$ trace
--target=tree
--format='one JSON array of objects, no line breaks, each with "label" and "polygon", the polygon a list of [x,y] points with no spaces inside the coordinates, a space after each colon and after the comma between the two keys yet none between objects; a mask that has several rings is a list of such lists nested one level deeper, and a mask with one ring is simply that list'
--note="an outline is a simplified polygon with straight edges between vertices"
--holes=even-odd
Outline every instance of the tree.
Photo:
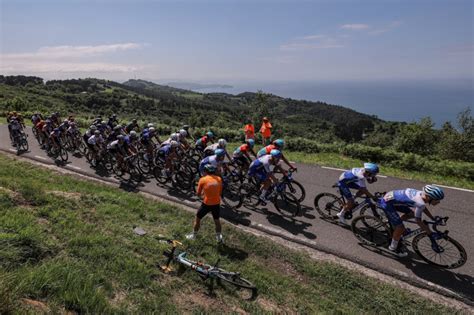
[{"label": "tree", "polygon": [[408,124],[402,127],[395,141],[395,148],[398,150],[409,153],[414,153],[426,156],[435,153],[435,145],[437,142],[437,136],[436,131],[433,129],[434,125],[430,117],[420,119],[422,120],[418,123],[414,123]]}]

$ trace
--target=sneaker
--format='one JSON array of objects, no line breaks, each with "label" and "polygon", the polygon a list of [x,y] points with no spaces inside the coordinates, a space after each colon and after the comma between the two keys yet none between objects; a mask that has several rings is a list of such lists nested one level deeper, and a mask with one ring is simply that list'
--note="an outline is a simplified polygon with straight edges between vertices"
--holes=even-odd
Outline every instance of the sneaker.
[{"label": "sneaker", "polygon": [[222,234],[216,234],[216,239],[217,243],[221,244],[222,242],[223,244],[223,238]]},{"label": "sneaker", "polygon": [[339,222],[342,224],[346,224],[345,218],[344,217],[344,213],[338,213],[337,216],[339,218]]},{"label": "sneaker", "polygon": [[408,254],[403,246],[397,249],[398,248],[394,248],[391,246],[390,245],[388,249],[393,253],[399,257],[406,257]]},{"label": "sneaker", "polygon": [[196,236],[196,235],[194,232],[186,235],[186,239],[191,240],[195,240]]}]

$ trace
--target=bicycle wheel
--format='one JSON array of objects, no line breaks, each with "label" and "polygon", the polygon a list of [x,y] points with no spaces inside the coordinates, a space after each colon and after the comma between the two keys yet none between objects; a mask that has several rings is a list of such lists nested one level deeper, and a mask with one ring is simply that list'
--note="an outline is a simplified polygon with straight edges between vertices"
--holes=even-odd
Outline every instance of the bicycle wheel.
[{"label": "bicycle wheel", "polygon": [[192,174],[188,174],[182,171],[179,171],[174,174],[173,179],[174,184],[183,190],[189,190],[192,188],[193,184],[194,177]]},{"label": "bicycle wheel", "polygon": [[140,152],[138,158],[138,164],[137,162],[138,167],[143,174],[147,174],[150,173],[151,169],[149,160],[146,160],[150,158],[145,158],[145,154],[142,152]]},{"label": "bicycle wheel", "polygon": [[20,148],[23,152],[27,152],[29,149],[29,147],[28,142],[26,138],[22,138],[24,139],[21,139]]},{"label": "bicycle wheel", "polygon": [[[375,205],[372,205],[368,204],[364,206],[363,206],[359,213],[361,217],[362,216],[367,215],[376,217],[380,219],[383,223],[388,224],[388,219],[383,209]],[[362,221],[369,226],[374,223],[378,224],[377,222],[373,221]]]},{"label": "bicycle wheel", "polygon": [[304,187],[299,182],[292,180],[293,181],[288,181],[286,185],[286,190],[290,193],[297,197],[297,198],[300,203],[304,201],[306,194]]},{"label": "bicycle wheel", "polygon": [[153,169],[153,174],[156,180],[161,184],[166,184],[167,180],[168,182],[168,177],[162,172],[164,169],[164,165],[162,164],[158,164],[160,165],[156,165]]},{"label": "bicycle wheel", "polygon": [[240,193],[239,189],[240,188],[235,185],[229,184],[223,189],[222,196],[223,202],[229,207],[233,209],[237,209],[241,206],[243,201],[243,197]]},{"label": "bicycle wheel", "polygon": [[241,277],[240,274],[226,271],[222,269],[218,269],[218,272],[215,273],[216,277],[229,283],[230,283],[239,288],[254,290],[258,289],[257,288],[253,283],[246,279]]},{"label": "bicycle wheel", "polygon": [[426,233],[416,235],[412,242],[412,247],[414,250],[422,259],[430,264],[448,269],[453,269],[464,265],[467,260],[467,253],[461,244],[448,236],[446,236],[436,241],[439,247],[442,251],[438,252],[433,250],[431,241],[429,237]]},{"label": "bicycle wheel", "polygon": [[390,228],[388,224],[384,223],[381,219],[374,216],[367,215],[363,215],[356,218],[351,222],[351,229],[355,236],[361,243],[373,246],[388,246],[390,242],[392,233]]},{"label": "bicycle wheel", "polygon": [[249,207],[253,207],[259,204],[258,192],[258,188],[255,185],[247,183],[245,183],[239,186],[239,193],[242,197],[242,204]]},{"label": "bicycle wheel", "polygon": [[39,137],[38,136],[38,132],[36,128],[34,127],[32,127],[32,132],[35,138]]},{"label": "bicycle wheel", "polygon": [[68,154],[67,150],[63,147],[61,146],[59,150],[59,155],[61,159],[63,162],[67,162],[68,160]]},{"label": "bicycle wheel", "polygon": [[78,144],[78,148],[79,152],[83,155],[86,155],[87,151],[87,147],[85,143],[81,140],[78,140],[79,146]]},{"label": "bicycle wheel", "polygon": [[314,200],[314,204],[315,208],[323,218],[328,219],[337,219],[336,214],[342,211],[343,203],[341,198],[331,193],[322,193],[317,195]]},{"label": "bicycle wheel", "polygon": [[285,191],[279,193],[271,200],[275,206],[275,207],[280,213],[285,214],[290,214],[291,217],[297,216],[301,211],[301,205],[296,196],[292,195],[292,194]]}]

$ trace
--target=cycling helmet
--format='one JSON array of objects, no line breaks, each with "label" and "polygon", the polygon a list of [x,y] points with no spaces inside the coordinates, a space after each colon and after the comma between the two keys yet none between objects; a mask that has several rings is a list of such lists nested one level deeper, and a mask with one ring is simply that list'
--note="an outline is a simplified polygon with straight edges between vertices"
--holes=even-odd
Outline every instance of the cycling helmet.
[{"label": "cycling helmet", "polygon": [[186,130],[186,131],[191,127],[188,125],[183,125],[182,129]]},{"label": "cycling helmet", "polygon": [[282,139],[278,139],[273,142],[274,144],[275,145],[279,147],[279,148],[283,148],[284,144],[284,140]]},{"label": "cycling helmet", "polygon": [[182,128],[179,132],[180,136],[183,137],[183,138],[187,136],[187,131],[183,129]]},{"label": "cycling helmet", "polygon": [[148,130],[150,131],[148,132],[155,132],[155,128],[154,127],[150,127]]},{"label": "cycling helmet", "polygon": [[113,130],[116,131],[120,131],[121,129],[121,125],[118,125],[114,127]]},{"label": "cycling helmet", "polygon": [[216,149],[214,153],[217,157],[221,157],[225,156],[225,150],[221,149]]},{"label": "cycling helmet", "polygon": [[170,137],[172,141],[178,141],[178,136],[180,135],[176,133],[172,133]]},{"label": "cycling helmet", "polygon": [[75,126],[76,128],[76,123],[75,122],[71,122],[70,125],[70,126],[74,128]]},{"label": "cycling helmet", "polygon": [[214,136],[213,132],[209,131],[209,133],[208,131],[206,135],[210,138],[213,138]]},{"label": "cycling helmet", "polygon": [[218,141],[218,145],[221,147],[225,148],[227,144],[227,141],[224,139],[219,139]]},{"label": "cycling helmet", "polygon": [[208,173],[212,173],[211,174],[215,173],[217,169],[216,168],[214,165],[210,164],[206,164],[204,167],[204,171]]},{"label": "cycling helmet", "polygon": [[175,148],[179,146],[179,143],[176,141],[172,140],[171,142],[170,140],[170,146],[173,148]]},{"label": "cycling helmet", "polygon": [[102,126],[103,125],[106,125],[108,123],[105,121],[101,121]]},{"label": "cycling helmet", "polygon": [[280,150],[273,149],[270,153],[273,158],[281,158],[282,154]]},{"label": "cycling helmet", "polygon": [[117,138],[117,140],[124,140],[124,136],[122,135],[118,135]]},{"label": "cycling helmet", "polygon": [[90,130],[97,130],[97,127],[94,125],[92,125],[88,128],[90,128]]},{"label": "cycling helmet", "polygon": [[59,128],[55,128],[52,130],[56,133],[60,132],[60,129]]},{"label": "cycling helmet", "polygon": [[48,124],[52,123],[51,122],[50,118],[49,120],[48,118],[45,122]]},{"label": "cycling helmet", "polygon": [[245,142],[252,148],[253,148],[255,144],[255,141],[253,139],[249,139]]},{"label": "cycling helmet", "polygon": [[137,119],[133,119],[132,122],[133,123],[137,123]]},{"label": "cycling helmet", "polygon": [[99,130],[95,130],[94,133],[96,135],[100,135],[100,131]]},{"label": "cycling helmet", "polygon": [[112,118],[116,118],[117,116],[118,115],[114,114],[113,113]]},{"label": "cycling helmet", "polygon": [[154,124],[152,123],[148,123],[147,127],[149,128],[154,127]]},{"label": "cycling helmet", "polygon": [[364,169],[370,173],[375,175],[376,174],[379,172],[379,166],[378,168],[377,164],[368,162],[369,163],[364,163]]},{"label": "cycling helmet", "polygon": [[423,192],[433,200],[440,200],[444,199],[444,193],[442,189],[436,186],[432,185],[427,185],[423,187]]},{"label": "cycling helmet", "polygon": [[65,119],[64,118],[63,123],[68,123],[69,122],[68,119]]},{"label": "cycling helmet", "polygon": [[263,120],[264,121],[268,121],[268,118],[267,117],[263,117],[262,121]]},{"label": "cycling helmet", "polygon": [[137,136],[137,132],[133,130],[130,132],[130,136],[135,137]]}]

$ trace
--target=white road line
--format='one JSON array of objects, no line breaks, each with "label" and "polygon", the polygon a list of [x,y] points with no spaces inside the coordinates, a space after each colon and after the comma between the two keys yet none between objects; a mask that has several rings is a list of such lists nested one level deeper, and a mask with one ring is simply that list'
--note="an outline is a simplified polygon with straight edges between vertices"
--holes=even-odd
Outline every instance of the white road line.
[{"label": "white road line", "polygon": [[16,150],[15,149],[11,149],[10,147],[9,151],[16,152]]},{"label": "white road line", "polygon": [[345,171],[345,169],[342,169],[330,167],[321,166],[321,168],[328,169],[332,170]]},{"label": "white road line", "polygon": [[434,185],[438,186],[451,189],[463,191],[468,192],[474,192],[474,190],[467,189],[455,187],[448,186],[436,184]]},{"label": "white road line", "polygon": [[39,156],[36,155],[33,157],[38,158],[44,160],[48,160],[46,158]]},{"label": "white road line", "polygon": [[377,175],[377,177],[383,178],[387,178],[389,176],[381,175]]},{"label": "white road line", "polygon": [[66,166],[77,170],[81,170],[81,168],[76,166],[70,165],[68,165]]}]

